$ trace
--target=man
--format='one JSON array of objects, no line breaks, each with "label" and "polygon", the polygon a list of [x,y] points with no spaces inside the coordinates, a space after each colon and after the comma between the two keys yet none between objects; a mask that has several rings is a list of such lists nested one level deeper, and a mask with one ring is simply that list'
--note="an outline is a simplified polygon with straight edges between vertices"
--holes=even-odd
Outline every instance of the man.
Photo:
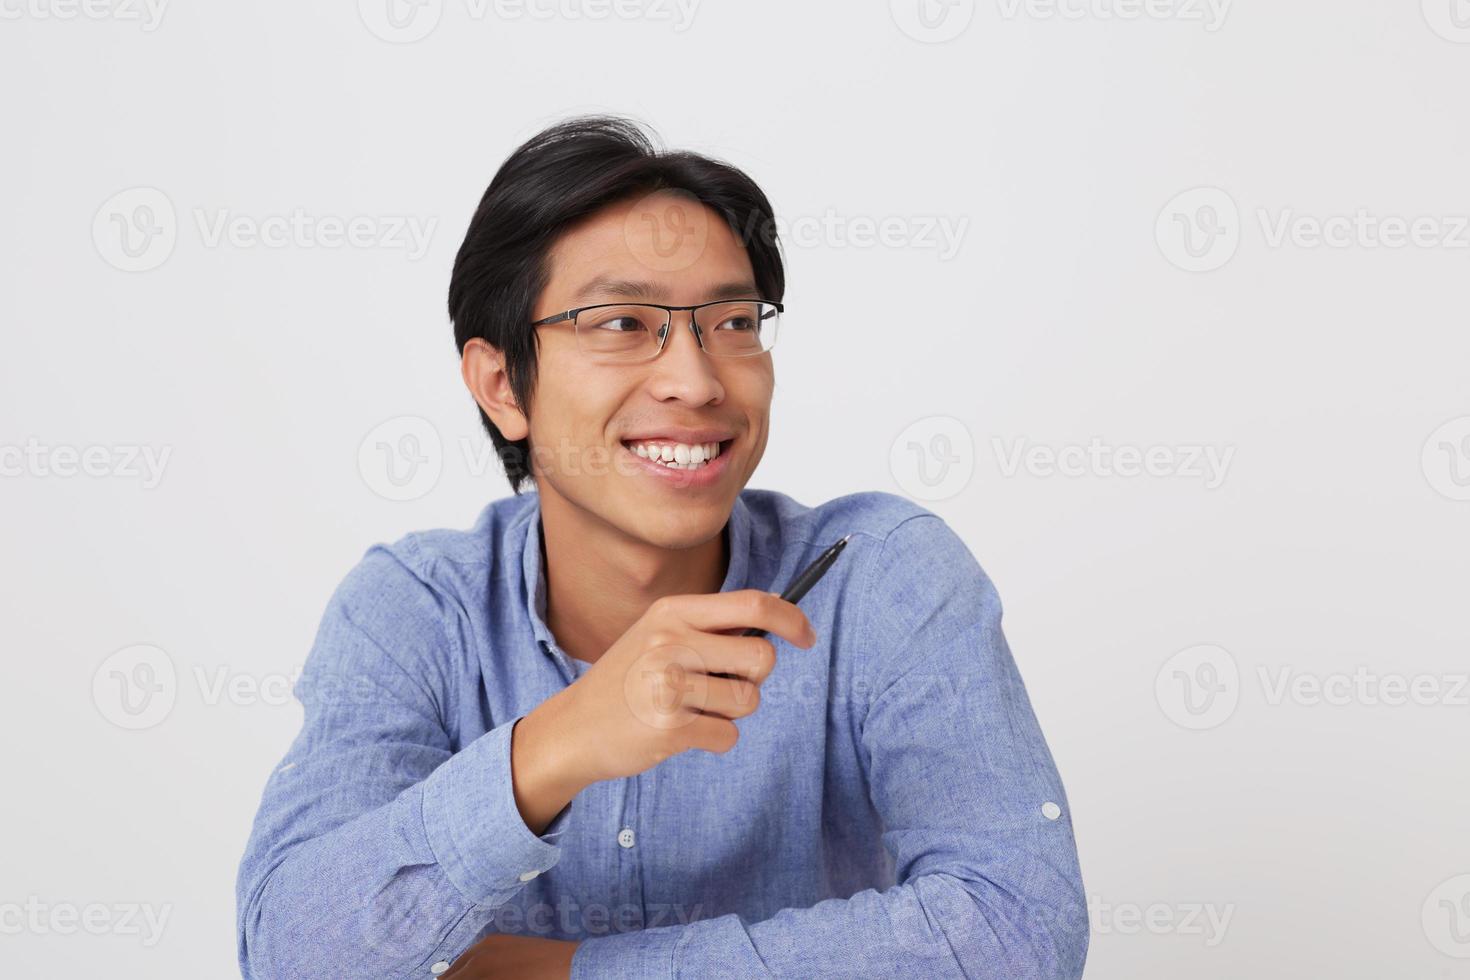
[{"label": "man", "polygon": [[[453,269],[449,300],[463,376],[518,495],[488,505],[471,531],[428,531],[370,550],[333,595],[298,686],[305,726],[268,782],[239,876],[239,956],[252,977],[879,977],[1079,977],[1087,949],[1085,906],[1066,796],[1001,631],[996,590],[943,520],[895,495],[860,492],[810,509],[777,492],[744,489],[767,445],[784,275],[767,198],[743,172],[694,154],[661,152],[629,121],[582,117],[549,129],[519,148],[500,169],[476,211]],[[776,595],[828,545],[850,534],[845,553],[797,608]],[[810,432],[814,461],[821,461],[823,432]]]}]

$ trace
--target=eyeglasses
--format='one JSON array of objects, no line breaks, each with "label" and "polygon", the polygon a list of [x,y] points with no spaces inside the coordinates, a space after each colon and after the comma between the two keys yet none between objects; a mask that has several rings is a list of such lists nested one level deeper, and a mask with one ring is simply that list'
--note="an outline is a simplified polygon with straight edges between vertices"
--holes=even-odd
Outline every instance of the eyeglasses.
[{"label": "eyeglasses", "polygon": [[533,328],[569,321],[574,325],[579,353],[601,363],[634,363],[656,358],[669,337],[673,311],[690,311],[690,327],[699,345],[709,356],[740,357],[762,354],[774,347],[783,303],[745,299],[716,301],[692,306],[626,303],[597,305],[573,309],[532,323]]}]

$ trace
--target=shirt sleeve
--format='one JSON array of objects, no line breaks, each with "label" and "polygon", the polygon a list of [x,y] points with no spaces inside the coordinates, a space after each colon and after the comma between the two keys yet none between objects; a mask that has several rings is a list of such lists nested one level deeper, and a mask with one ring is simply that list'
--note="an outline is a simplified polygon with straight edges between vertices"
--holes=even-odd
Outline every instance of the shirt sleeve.
[{"label": "shirt sleeve", "polygon": [[1061,782],[1001,628],[1001,605],[993,585],[958,536],[938,517],[927,512],[908,518],[887,535],[869,567],[857,626],[849,636],[863,666],[859,752],[899,884],[884,890],[871,889],[751,923],[736,914],[685,924],[584,940],[573,960],[573,980],[622,978],[922,976],[926,978],[1080,978],[1089,940],[1087,912],[1068,804]]},{"label": "shirt sleeve", "polygon": [[266,786],[237,879],[237,944],[242,975],[248,978],[321,977],[430,977],[433,963],[453,958],[528,880],[555,865],[573,804],[569,804],[539,836],[528,829],[514,801],[510,760],[511,736],[518,719],[508,719],[455,753],[443,719],[449,664],[464,661],[454,655],[463,613],[384,547],[373,548],[334,593],[294,692],[305,712],[302,729]]}]

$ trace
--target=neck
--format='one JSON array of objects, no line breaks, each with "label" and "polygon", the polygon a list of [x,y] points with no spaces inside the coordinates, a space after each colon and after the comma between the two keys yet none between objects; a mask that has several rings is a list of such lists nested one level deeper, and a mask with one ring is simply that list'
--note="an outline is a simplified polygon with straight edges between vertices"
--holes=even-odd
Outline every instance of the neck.
[{"label": "neck", "polygon": [[706,542],[688,549],[667,549],[638,540],[554,494],[541,494],[541,536],[547,588],[546,622],[560,647],[575,659],[593,663],[642,616],[652,602],[665,595],[715,593],[723,584],[729,563],[724,531]]}]

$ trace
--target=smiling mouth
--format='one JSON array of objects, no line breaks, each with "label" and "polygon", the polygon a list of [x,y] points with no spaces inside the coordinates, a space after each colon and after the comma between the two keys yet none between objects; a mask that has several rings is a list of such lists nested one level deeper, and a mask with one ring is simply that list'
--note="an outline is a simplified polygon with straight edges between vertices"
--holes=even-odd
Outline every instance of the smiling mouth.
[{"label": "smiling mouth", "polygon": [[634,454],[671,469],[695,470],[703,468],[728,449],[733,440],[691,444],[654,439],[649,440],[623,441],[623,445]]}]

